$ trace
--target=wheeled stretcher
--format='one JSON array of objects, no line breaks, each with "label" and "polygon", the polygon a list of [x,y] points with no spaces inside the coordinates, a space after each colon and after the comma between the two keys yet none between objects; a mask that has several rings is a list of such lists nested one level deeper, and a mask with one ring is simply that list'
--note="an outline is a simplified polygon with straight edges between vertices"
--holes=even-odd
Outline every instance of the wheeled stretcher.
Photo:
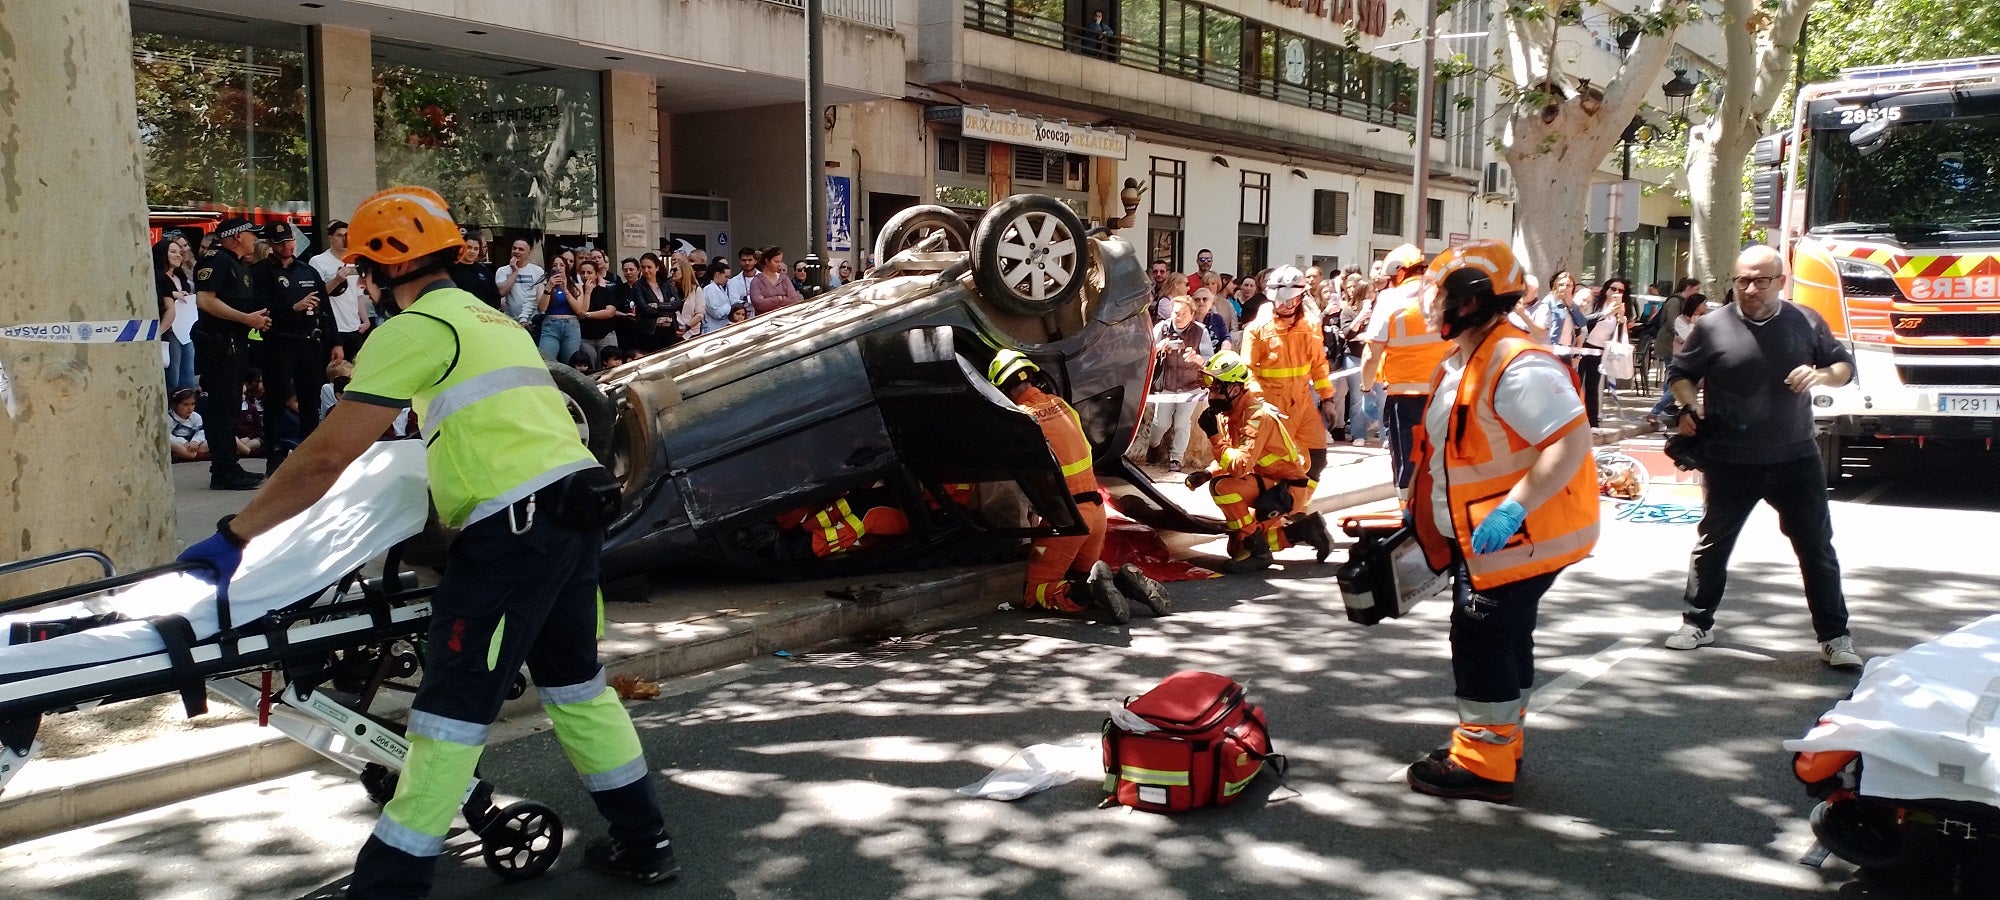
[{"label": "wheeled stretcher", "polygon": [[1824,850],[1877,874],[1947,879],[1954,892],[1982,882],[1987,890],[2000,883],[2000,615],[1994,615],[1894,655],[1871,660],[1851,696],[1835,705],[1803,738],[1784,742],[1794,754],[1795,773],[1819,802],[1810,822],[1819,844],[1811,863],[1823,861]]},{"label": "wheeled stretcher", "polygon": [[[431,590],[400,569],[400,545],[423,531],[429,512],[423,448],[414,442],[378,443],[354,462],[319,503],[249,543],[239,572],[223,594],[182,563],[117,576],[108,559],[93,551],[72,551],[0,566],[0,575],[50,565],[95,561],[106,573],[101,580],[0,602],[0,791],[33,758],[42,717],[129,699],[178,692],[190,717],[206,712],[209,693],[257,714],[259,721],[359,775],[371,798],[386,803],[409,747],[398,726],[368,713],[380,691],[417,672],[419,655],[411,645],[428,630]],[[492,785],[474,778],[461,809],[490,869],[514,881],[539,875],[553,863],[562,845],[561,823],[551,809],[527,801],[495,808]],[[387,559],[382,579],[361,579],[362,565],[381,556]]]}]

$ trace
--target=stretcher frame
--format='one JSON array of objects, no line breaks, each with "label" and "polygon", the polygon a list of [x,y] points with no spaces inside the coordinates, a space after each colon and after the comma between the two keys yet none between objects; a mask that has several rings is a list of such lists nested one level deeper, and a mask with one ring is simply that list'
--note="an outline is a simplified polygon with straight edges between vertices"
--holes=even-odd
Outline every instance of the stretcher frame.
[{"label": "stretcher frame", "polygon": [[[0,684],[0,791],[36,754],[35,735],[44,716],[172,692],[179,693],[189,717],[206,713],[209,692],[257,716],[259,727],[269,727],[358,776],[372,801],[387,803],[410,748],[401,728],[368,712],[382,690],[407,689],[388,679],[417,673],[419,654],[394,648],[398,642],[415,641],[428,630],[433,590],[400,568],[401,542],[386,554],[382,579],[365,579],[357,569],[333,585],[244,623],[229,623],[227,596],[217,600],[218,634],[182,643],[168,636],[166,652],[35,674]],[[496,807],[493,784],[475,774],[459,806],[475,842],[451,849],[477,848],[488,868],[505,881],[537,878],[555,862],[564,841],[561,820],[551,808],[527,800]],[[119,575],[104,553],[83,548],[0,566],[0,576],[80,559],[98,562],[106,578],[0,602],[0,615],[83,599],[163,575],[201,569],[197,564],[177,563]],[[342,680],[360,683],[356,692],[327,687]],[[172,623],[152,622],[164,637],[171,633]],[[247,675],[261,675],[259,685],[242,680]]]}]

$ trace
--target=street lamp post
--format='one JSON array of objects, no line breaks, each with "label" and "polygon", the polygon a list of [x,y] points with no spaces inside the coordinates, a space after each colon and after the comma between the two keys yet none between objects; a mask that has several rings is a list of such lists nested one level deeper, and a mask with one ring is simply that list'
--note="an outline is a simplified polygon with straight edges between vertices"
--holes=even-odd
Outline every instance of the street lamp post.
[{"label": "street lamp post", "polygon": [[805,121],[807,142],[805,187],[808,193],[808,246],[802,260],[806,273],[806,284],[802,294],[809,299],[826,290],[826,263],[821,254],[827,243],[827,196],[825,182],[825,151],[821,119],[823,84],[823,40],[821,24],[823,0],[804,0],[804,26],[806,41],[806,76]]}]

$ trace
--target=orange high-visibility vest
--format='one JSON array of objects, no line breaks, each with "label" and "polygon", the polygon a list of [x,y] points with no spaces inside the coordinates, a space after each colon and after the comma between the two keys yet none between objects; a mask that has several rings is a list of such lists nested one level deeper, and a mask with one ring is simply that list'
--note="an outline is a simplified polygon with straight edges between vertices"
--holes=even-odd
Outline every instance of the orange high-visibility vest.
[{"label": "orange high-visibility vest", "polygon": [[832,504],[814,512],[800,526],[811,533],[811,546],[815,556],[822,558],[843,553],[855,548],[864,538],[906,535],[910,531],[908,517],[900,510],[886,506],[876,506],[856,515],[848,498],[843,496]]},{"label": "orange high-visibility vest", "polygon": [[1453,346],[1442,339],[1430,325],[1421,306],[1421,281],[1412,279],[1386,291],[1378,301],[1377,314],[1389,313],[1386,344],[1378,380],[1387,383],[1387,393],[1402,395],[1425,395],[1429,393],[1435,375]]},{"label": "orange high-visibility vest", "polygon": [[1041,429],[1059,465],[1069,491],[1073,494],[1096,494],[1099,488],[1092,469],[1093,463],[1091,446],[1083,433],[1079,416],[1067,403],[1032,386],[1025,386],[1016,402],[1018,407],[1032,416]]},{"label": "orange high-visibility vest", "polygon": [[[1540,450],[1506,425],[1494,409],[1494,399],[1502,373],[1515,359],[1526,353],[1550,354],[1505,322],[1494,328],[1467,363],[1452,402],[1448,435],[1431,436],[1423,423],[1415,428],[1416,458],[1413,510],[1416,534],[1432,569],[1442,571],[1450,562],[1449,534],[1461,547],[1475,589],[1486,589],[1558,570],[1586,558],[1594,546],[1599,530],[1598,488],[1594,462],[1586,458],[1560,492],[1529,512],[1521,530],[1500,550],[1486,554],[1470,554],[1474,527],[1506,499],[1507,492],[1526,476]],[[1448,523],[1436,522],[1431,500],[1435,490],[1428,461],[1432,452],[1443,452]],[[1577,428],[1589,427],[1581,414],[1543,442],[1546,446]],[[1430,383],[1433,390],[1442,378],[1442,371]],[[1434,396],[1431,403],[1444,402],[1447,398]]]}]

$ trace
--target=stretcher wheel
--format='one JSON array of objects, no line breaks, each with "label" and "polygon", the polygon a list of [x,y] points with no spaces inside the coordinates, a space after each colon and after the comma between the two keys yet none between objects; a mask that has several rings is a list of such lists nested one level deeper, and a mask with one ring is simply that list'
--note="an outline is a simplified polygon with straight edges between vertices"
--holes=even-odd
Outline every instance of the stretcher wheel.
[{"label": "stretcher wheel", "polygon": [[1905,861],[1905,848],[1895,813],[1886,807],[1870,805],[1851,798],[1821,801],[1812,811],[1809,818],[1812,832],[1823,845],[1837,856],[1864,869],[1882,870],[1891,869]]},{"label": "stretcher wheel", "polygon": [[393,797],[399,778],[398,772],[380,764],[370,762],[360,772],[360,781],[368,798],[377,805],[384,805]]},{"label": "stretcher wheel", "polygon": [[541,875],[556,861],[563,844],[563,830],[559,817],[551,808],[529,801],[519,801],[498,810],[479,831],[484,863],[497,877],[507,881],[524,881]]}]

